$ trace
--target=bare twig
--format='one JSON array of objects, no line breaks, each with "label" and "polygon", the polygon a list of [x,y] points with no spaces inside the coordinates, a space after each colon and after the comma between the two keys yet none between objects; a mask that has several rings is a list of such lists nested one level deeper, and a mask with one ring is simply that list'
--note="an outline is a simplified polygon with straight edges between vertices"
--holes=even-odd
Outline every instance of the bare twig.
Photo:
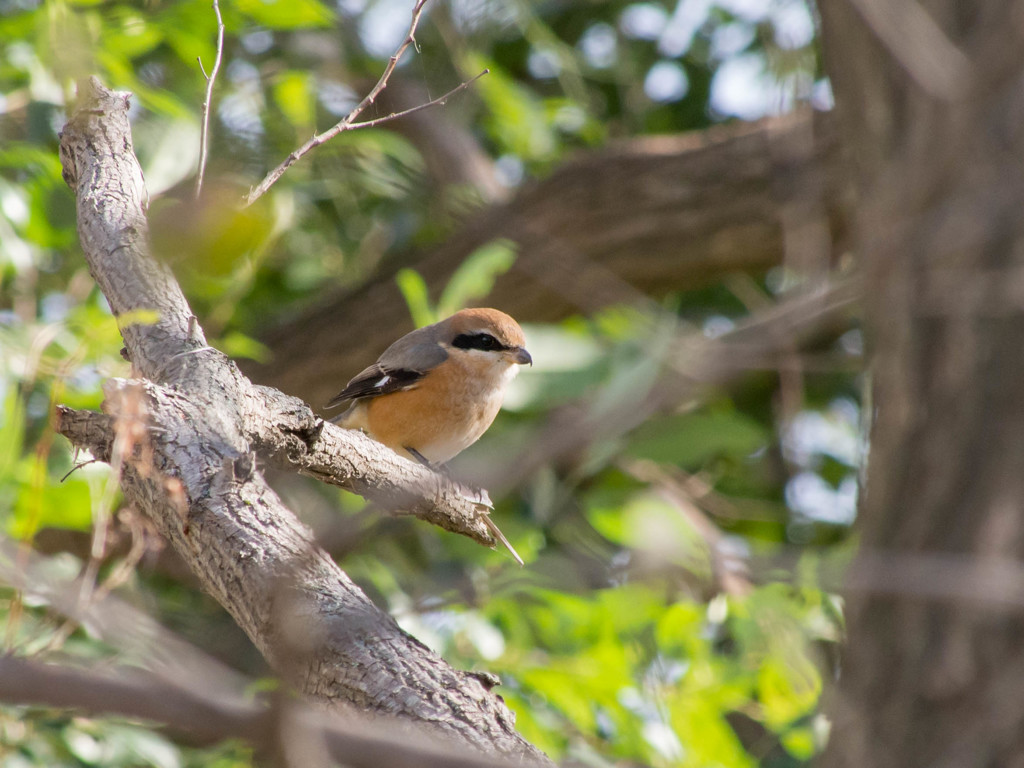
[{"label": "bare twig", "polygon": [[208,153],[209,133],[209,118],[215,81],[221,65],[223,52],[224,26],[218,0],[213,0],[212,5],[217,21],[217,37],[216,56],[212,70],[207,74],[200,58],[196,57],[207,84],[205,97],[202,108],[202,124],[200,142],[200,153],[198,171],[196,180],[195,195],[197,199],[201,193]]},{"label": "bare twig", "polygon": [[[99,570],[107,554],[107,543],[109,526],[119,485],[119,480],[127,458],[138,452],[143,458],[145,468],[152,464],[152,449],[148,444],[147,435],[143,421],[145,413],[137,392],[129,404],[132,410],[114,422],[114,435],[109,463],[111,470],[105,481],[102,494],[93,502],[93,529],[89,556],[79,584],[76,615],[84,615],[89,606],[105,597],[120,582],[111,582],[112,574],[106,581],[107,586],[96,589]],[[55,650],[61,647],[80,623],[75,617],[68,617],[57,630],[44,648],[44,652]],[[129,572],[144,554],[144,546],[140,551],[139,546],[145,542],[142,536],[134,536],[132,549],[127,560]],[[119,572],[118,578],[127,578],[127,573],[122,577]]]},{"label": "bare twig", "polygon": [[75,472],[87,466],[99,462],[99,459],[91,458],[84,461],[74,463],[71,469],[62,476],[60,480],[61,484],[65,481]]},{"label": "bare twig", "polygon": [[479,79],[491,71],[485,68],[478,74],[442,95],[429,101],[401,111],[391,113],[382,117],[349,125],[347,130],[375,127],[381,124],[408,116],[434,106],[443,106],[449,98],[467,88]]},{"label": "bare twig", "polygon": [[262,196],[285,172],[292,165],[315,148],[328,141],[344,131],[376,126],[382,123],[406,116],[430,107],[444,104],[447,99],[464,89],[489,71],[484,71],[438,98],[424,104],[383,117],[360,123],[354,122],[358,117],[379,95],[386,87],[399,61],[409,46],[415,44],[415,34],[422,12],[427,0],[417,0],[412,12],[411,22],[406,36],[389,60],[384,72],[369,93],[343,118],[332,127],[319,134],[315,134],[305,143],[290,154],[255,187],[251,190],[246,199],[246,205],[250,205]]},{"label": "bare twig", "polygon": [[126,582],[132,574],[147,552],[153,548],[154,541],[144,519],[135,511],[129,508],[119,513],[118,518],[127,523],[131,533],[131,545],[129,551],[124,558],[108,575],[96,589],[93,596],[93,601],[98,602],[104,599],[114,590]]},{"label": "bare twig", "polygon": [[490,515],[485,513],[481,515],[481,519],[497,540],[501,542],[520,566],[524,566],[524,562],[522,558],[501,531],[495,522],[491,519]]}]

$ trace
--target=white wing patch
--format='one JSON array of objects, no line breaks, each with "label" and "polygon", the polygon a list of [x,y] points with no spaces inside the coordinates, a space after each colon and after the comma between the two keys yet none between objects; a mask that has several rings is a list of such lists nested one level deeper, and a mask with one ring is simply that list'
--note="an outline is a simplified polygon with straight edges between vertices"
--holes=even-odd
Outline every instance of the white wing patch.
[{"label": "white wing patch", "polygon": [[390,381],[390,376],[386,375],[380,379],[372,385],[375,388],[381,388]]}]

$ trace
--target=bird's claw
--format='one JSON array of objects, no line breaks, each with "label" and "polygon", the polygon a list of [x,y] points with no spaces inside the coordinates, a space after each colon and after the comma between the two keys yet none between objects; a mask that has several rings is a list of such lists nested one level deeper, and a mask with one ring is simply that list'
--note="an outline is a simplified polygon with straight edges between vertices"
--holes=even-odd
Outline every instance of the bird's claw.
[{"label": "bird's claw", "polygon": [[494,505],[486,489],[467,485],[455,482],[455,484],[461,496],[477,506],[492,510],[494,509]]}]

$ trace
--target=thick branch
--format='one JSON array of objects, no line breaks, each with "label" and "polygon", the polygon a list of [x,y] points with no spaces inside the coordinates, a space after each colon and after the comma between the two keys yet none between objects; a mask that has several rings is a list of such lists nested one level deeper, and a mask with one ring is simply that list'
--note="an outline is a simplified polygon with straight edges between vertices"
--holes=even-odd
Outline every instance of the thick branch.
[{"label": "thick branch", "polygon": [[[398,628],[392,619],[372,604],[313,540],[309,531],[286,509],[256,468],[254,448],[271,443],[256,411],[278,415],[298,412],[293,400],[252,386],[222,354],[208,347],[171,273],[149,257],[140,172],[131,151],[126,96],[109,92],[94,80],[82,87],[81,103],[63,133],[61,151],[68,180],[79,196],[79,228],[86,258],[113,310],[126,325],[124,337],[134,368],[155,383],[113,382],[107,392],[107,420],[62,411],[60,429],[102,454],[121,452],[123,490],[128,501],[149,515],[210,592],[228,610],[278,672],[309,697],[406,720],[489,753],[544,759],[514,731],[511,712],[473,676],[455,670]],[[302,428],[278,440],[302,452],[298,445],[317,445],[318,467],[330,464],[323,454],[344,444],[334,429],[324,431],[334,441],[322,446],[316,420],[307,410],[293,420]],[[125,315],[141,308],[158,312],[155,316]],[[395,466],[376,466],[379,480]],[[346,449],[363,450],[366,445],[348,444]],[[423,497],[422,489],[412,488],[413,497]]]},{"label": "thick branch", "polygon": [[[800,115],[751,125],[722,127],[698,134],[640,139],[601,150],[560,166],[547,178],[525,186],[509,203],[491,206],[467,220],[456,234],[427,255],[407,255],[362,288],[330,300],[318,309],[269,331],[265,340],[273,350],[273,362],[262,368],[246,364],[254,377],[320,406],[392,341],[411,329],[408,311],[393,278],[398,268],[411,264],[438,290],[471,252],[500,237],[518,244],[519,256],[511,271],[500,278],[486,301],[524,321],[553,321],[575,313],[692,288],[735,271],[758,271],[793,259],[792,246],[810,229],[824,233],[822,247],[813,254],[825,263],[843,253],[848,201],[846,173],[828,116]],[[807,270],[807,264],[791,263],[794,270]]]},{"label": "thick branch", "polygon": [[302,737],[320,739],[333,759],[353,768],[464,768],[509,768],[512,762],[490,760],[458,752],[421,739],[410,741],[407,735],[388,734],[365,723],[341,724],[301,706],[283,710],[255,702],[248,696],[216,701],[198,694],[192,688],[134,669],[117,669],[103,673],[53,665],[8,656],[0,658],[0,698],[4,703],[74,709],[101,716],[119,716],[148,720],[189,735],[192,743],[210,744],[233,738],[243,739],[262,752],[274,753],[284,732],[300,730]]},{"label": "thick branch", "polygon": [[[60,153],[64,178],[77,197],[78,231],[91,273],[99,285],[121,327],[129,358],[140,374],[160,382],[173,374],[169,369],[183,363],[182,356],[205,346],[205,337],[195,323],[182,292],[168,269],[149,257],[148,224],[144,213],[149,201],[141,171],[133,152],[131,136],[127,126],[128,95],[107,90],[94,77],[79,84],[80,104],[61,133]],[[121,121],[103,119],[113,115],[123,116]],[[107,150],[101,163],[96,156],[103,150]]]},{"label": "thick branch", "polygon": [[[481,518],[482,510],[463,496],[450,479],[402,457],[359,432],[340,428],[316,418],[305,404],[269,388],[253,387],[249,392],[250,410],[249,433],[253,448],[260,454],[273,459],[278,466],[295,470],[363,496],[395,515],[412,515],[452,532],[468,536],[486,546],[493,546],[496,541]],[[58,407],[58,429],[65,437],[103,461],[110,461],[117,421],[108,415]],[[163,429],[154,416],[150,414],[153,425]]]}]

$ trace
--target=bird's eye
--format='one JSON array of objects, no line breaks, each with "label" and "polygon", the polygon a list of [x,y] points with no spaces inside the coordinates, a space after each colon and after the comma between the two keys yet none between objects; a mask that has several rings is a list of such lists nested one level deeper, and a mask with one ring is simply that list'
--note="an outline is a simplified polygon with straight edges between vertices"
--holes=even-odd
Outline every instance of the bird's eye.
[{"label": "bird's eye", "polygon": [[454,347],[467,350],[480,350],[487,351],[504,349],[504,346],[493,335],[486,333],[465,333],[459,335],[453,340],[452,345]]}]

